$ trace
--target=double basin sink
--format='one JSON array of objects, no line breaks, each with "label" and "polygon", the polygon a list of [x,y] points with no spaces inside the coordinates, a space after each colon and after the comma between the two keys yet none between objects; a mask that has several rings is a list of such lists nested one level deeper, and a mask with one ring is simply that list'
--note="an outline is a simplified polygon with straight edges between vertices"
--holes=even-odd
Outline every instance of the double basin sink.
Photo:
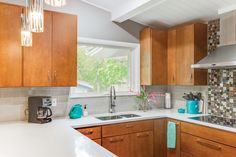
[{"label": "double basin sink", "polygon": [[123,114],[119,115],[109,116],[95,117],[98,119],[103,121],[112,120],[120,119],[125,118],[129,118],[142,117],[140,115],[132,114]]}]

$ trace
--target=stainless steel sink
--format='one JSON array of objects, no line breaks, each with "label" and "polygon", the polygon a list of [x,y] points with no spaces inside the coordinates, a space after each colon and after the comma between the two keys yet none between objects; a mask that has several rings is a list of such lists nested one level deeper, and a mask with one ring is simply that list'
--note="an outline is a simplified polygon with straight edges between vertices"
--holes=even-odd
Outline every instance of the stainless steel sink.
[{"label": "stainless steel sink", "polygon": [[121,119],[124,118],[118,115],[113,115],[115,116],[109,116],[97,117],[95,118],[102,120],[102,121],[111,120]]},{"label": "stainless steel sink", "polygon": [[123,117],[128,118],[141,117],[140,115],[132,114],[124,114],[119,116]]},{"label": "stainless steel sink", "polygon": [[120,115],[108,116],[96,117],[96,118],[103,121],[112,120],[120,119],[124,118],[128,118],[141,117],[141,116],[134,114],[124,114]]}]

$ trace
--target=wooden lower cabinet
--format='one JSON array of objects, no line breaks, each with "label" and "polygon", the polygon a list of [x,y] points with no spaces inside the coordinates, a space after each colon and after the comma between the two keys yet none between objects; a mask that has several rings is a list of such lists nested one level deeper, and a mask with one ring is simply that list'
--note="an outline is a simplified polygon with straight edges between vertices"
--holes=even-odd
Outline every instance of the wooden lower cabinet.
[{"label": "wooden lower cabinet", "polygon": [[120,157],[153,157],[154,151],[153,153],[154,144],[153,139],[154,141],[153,130],[153,120],[143,120],[145,121],[140,121],[124,123],[102,126],[102,146],[109,150],[115,154]]},{"label": "wooden lower cabinet", "polygon": [[181,151],[180,149],[181,143],[180,144],[181,140],[180,132],[181,134],[181,129],[180,125],[181,125],[180,121],[169,119],[167,120],[175,123],[176,123],[176,147],[175,149],[171,149],[167,148],[167,157],[181,157]]},{"label": "wooden lower cabinet", "polygon": [[181,157],[196,157],[188,153],[182,152],[181,153]]},{"label": "wooden lower cabinet", "polygon": [[83,134],[89,138],[94,140],[95,139],[101,139],[101,128],[99,125],[98,127],[94,127],[84,128],[77,129],[79,132]]},{"label": "wooden lower cabinet", "polygon": [[182,151],[192,154],[196,157],[235,157],[236,153],[236,148],[234,147],[229,146],[225,145],[215,142],[201,138],[185,133],[181,133],[181,138],[184,139],[186,139],[181,141],[181,147]]},{"label": "wooden lower cabinet", "polygon": [[102,145],[102,143],[101,139],[97,139],[93,140],[93,141],[100,145]]},{"label": "wooden lower cabinet", "polygon": [[110,151],[120,157],[130,157],[130,135],[120,135],[122,136],[107,137],[102,139],[102,146]]},{"label": "wooden lower cabinet", "polygon": [[166,122],[167,122],[165,118],[161,119],[154,120],[154,157],[166,157],[167,149],[166,145],[167,143],[166,141],[167,137],[167,133],[166,135],[167,129],[167,127]]},{"label": "wooden lower cabinet", "polygon": [[131,153],[130,157],[153,157],[153,131],[147,131],[149,132],[144,132],[132,134],[130,135],[131,147]]}]

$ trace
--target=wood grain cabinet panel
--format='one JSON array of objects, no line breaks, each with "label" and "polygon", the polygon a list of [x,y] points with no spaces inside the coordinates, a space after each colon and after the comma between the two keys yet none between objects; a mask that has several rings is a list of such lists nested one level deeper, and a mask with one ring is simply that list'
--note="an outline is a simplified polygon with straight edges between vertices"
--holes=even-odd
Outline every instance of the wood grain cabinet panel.
[{"label": "wood grain cabinet panel", "polygon": [[76,86],[77,84],[77,16],[73,15],[58,13],[53,13],[53,35],[52,44],[53,42],[52,49],[52,56],[53,62],[52,60],[53,78],[53,86]]},{"label": "wood grain cabinet panel", "polygon": [[176,30],[176,48],[175,63],[176,85],[206,85],[207,83],[207,71],[205,70],[193,69],[192,70],[191,65],[196,63],[206,56],[207,54],[207,25],[198,23],[200,24],[194,24],[178,27]]},{"label": "wood grain cabinet panel", "polygon": [[153,131],[149,131],[145,132],[141,132],[129,135],[131,136],[131,157],[153,157]]},{"label": "wood grain cabinet panel", "polygon": [[169,30],[168,33],[167,56],[167,65],[168,85],[175,85],[176,83],[176,31],[174,28],[173,30]]},{"label": "wood grain cabinet panel", "polygon": [[181,141],[181,147],[182,151],[191,154],[193,154],[193,156],[198,157],[235,157],[236,152],[236,148],[217,143],[212,141],[201,138],[184,133],[181,133],[181,139],[186,139]]},{"label": "wood grain cabinet panel", "polygon": [[190,123],[182,122],[181,125],[181,132],[186,133],[203,138],[220,143],[231,146],[236,147],[236,137],[235,133],[225,131],[216,129],[203,126],[199,125],[192,124]]},{"label": "wood grain cabinet panel", "polygon": [[101,128],[99,125],[98,127],[94,127],[84,128],[77,129],[78,131],[86,136],[91,139],[100,139],[101,137]]},{"label": "wood grain cabinet panel", "polygon": [[52,12],[44,11],[44,32],[42,33],[33,33],[33,46],[31,47],[24,47],[23,50],[24,61],[23,66],[23,85],[27,87],[46,86],[51,86],[52,84],[52,65],[51,67],[52,59],[52,52],[51,54],[52,46]]},{"label": "wood grain cabinet panel", "polygon": [[196,157],[188,153],[182,152],[181,153],[181,157]]},{"label": "wood grain cabinet panel", "polygon": [[103,126],[102,129],[102,137],[114,136],[118,135],[127,134],[138,132],[153,130],[153,120],[148,120],[144,121],[132,122],[127,123],[123,123],[111,125]]},{"label": "wood grain cabinet panel", "polygon": [[18,87],[22,86],[22,60],[21,39],[21,21],[20,17],[21,13],[21,7],[13,5],[3,4],[5,3],[0,3],[0,87]]},{"label": "wood grain cabinet panel", "polygon": [[167,84],[167,32],[161,30],[149,28],[146,28],[141,31],[140,36],[140,42],[141,46],[140,53],[140,75],[141,85],[163,85]]},{"label": "wood grain cabinet panel", "polygon": [[156,119],[158,120],[154,120],[154,157],[166,157],[167,151],[167,139],[166,141],[167,137],[167,124],[166,126],[167,120],[165,119]]},{"label": "wood grain cabinet panel", "polygon": [[131,153],[130,148],[131,148],[130,143],[131,145],[130,136],[131,135],[120,135],[122,136],[118,136],[102,138],[102,146],[115,154],[120,157],[131,157]]},{"label": "wood grain cabinet panel", "polygon": [[102,145],[102,140],[100,139],[97,139],[93,140],[93,141],[100,145]]},{"label": "wood grain cabinet panel", "polygon": [[188,26],[181,27],[176,30],[176,38],[177,36],[176,43],[176,81],[178,85],[192,85],[193,83],[193,70],[191,67],[191,66],[194,62],[194,25],[186,25]]}]

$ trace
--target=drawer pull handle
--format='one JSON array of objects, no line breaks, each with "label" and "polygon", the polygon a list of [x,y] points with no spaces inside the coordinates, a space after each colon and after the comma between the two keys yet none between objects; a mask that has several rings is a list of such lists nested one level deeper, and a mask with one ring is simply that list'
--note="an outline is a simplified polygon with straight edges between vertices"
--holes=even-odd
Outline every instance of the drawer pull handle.
[{"label": "drawer pull handle", "polygon": [[134,125],[126,125],[126,128],[130,128],[134,127]]},{"label": "drawer pull handle", "polygon": [[149,133],[139,133],[135,136],[140,137],[145,137],[149,136]]},{"label": "drawer pull handle", "polygon": [[111,143],[121,142],[125,139],[121,138],[112,139],[114,138],[110,139],[110,143]]},{"label": "drawer pull handle", "polygon": [[220,145],[216,145],[208,142],[206,141],[200,140],[202,139],[197,139],[196,142],[203,146],[205,146],[209,148],[217,150],[221,150],[222,149]]},{"label": "drawer pull handle", "polygon": [[90,131],[84,131],[83,134],[85,135],[89,135],[93,134],[93,130],[88,130]]}]

